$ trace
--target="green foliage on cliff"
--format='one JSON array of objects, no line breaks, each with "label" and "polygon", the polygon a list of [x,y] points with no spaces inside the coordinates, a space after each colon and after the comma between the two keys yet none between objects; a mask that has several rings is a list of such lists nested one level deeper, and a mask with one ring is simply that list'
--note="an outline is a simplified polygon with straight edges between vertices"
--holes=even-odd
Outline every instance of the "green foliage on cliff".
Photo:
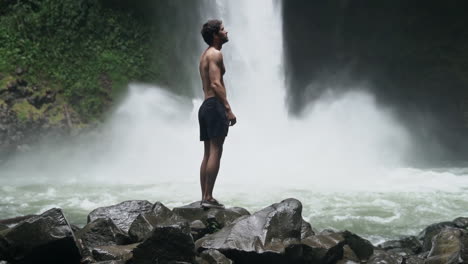
[{"label": "green foliage on cliff", "polygon": [[[28,81],[49,88],[61,91],[66,99],[85,120],[92,120],[98,117],[129,82],[135,80],[164,82],[165,70],[162,62],[168,60],[165,56],[168,45],[158,34],[157,29],[152,25],[136,18],[132,11],[112,8],[99,1],[83,0],[31,0],[19,1],[5,0],[0,2],[0,63],[0,72],[12,72],[18,67],[26,68]],[[154,63],[155,51],[160,59],[160,63]]]}]

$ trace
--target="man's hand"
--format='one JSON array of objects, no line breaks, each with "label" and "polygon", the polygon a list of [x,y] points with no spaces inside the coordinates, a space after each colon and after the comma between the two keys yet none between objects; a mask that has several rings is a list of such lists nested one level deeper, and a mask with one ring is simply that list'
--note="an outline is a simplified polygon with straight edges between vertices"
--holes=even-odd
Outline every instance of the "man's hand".
[{"label": "man's hand", "polygon": [[237,121],[236,118],[236,117],[232,111],[228,111],[227,114],[227,118],[229,122],[229,126],[231,126],[235,125]]}]

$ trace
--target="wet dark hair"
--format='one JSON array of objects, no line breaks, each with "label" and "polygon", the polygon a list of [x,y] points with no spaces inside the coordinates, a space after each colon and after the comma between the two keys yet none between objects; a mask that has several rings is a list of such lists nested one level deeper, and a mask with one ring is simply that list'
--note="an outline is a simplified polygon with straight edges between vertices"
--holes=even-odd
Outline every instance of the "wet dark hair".
[{"label": "wet dark hair", "polygon": [[214,37],[213,34],[215,34],[219,32],[221,28],[222,21],[217,19],[212,19],[214,20],[209,20],[202,26],[201,33],[204,40],[208,45],[212,45]]}]

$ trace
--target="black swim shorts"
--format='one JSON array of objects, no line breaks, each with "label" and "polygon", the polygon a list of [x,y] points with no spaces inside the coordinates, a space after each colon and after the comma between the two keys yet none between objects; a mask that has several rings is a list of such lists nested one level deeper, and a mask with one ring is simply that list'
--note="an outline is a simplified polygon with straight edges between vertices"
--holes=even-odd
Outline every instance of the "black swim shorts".
[{"label": "black swim shorts", "polygon": [[203,102],[199,110],[198,115],[200,130],[200,141],[205,141],[213,138],[220,137],[226,137],[228,133],[229,126],[229,122],[226,115],[226,111],[225,107],[217,97],[210,97]]}]

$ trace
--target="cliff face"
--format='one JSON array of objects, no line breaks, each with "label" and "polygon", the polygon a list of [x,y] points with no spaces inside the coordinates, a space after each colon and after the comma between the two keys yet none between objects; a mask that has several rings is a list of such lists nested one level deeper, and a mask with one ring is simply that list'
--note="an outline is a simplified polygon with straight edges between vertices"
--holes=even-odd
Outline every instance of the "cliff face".
[{"label": "cliff face", "polygon": [[[201,8],[199,4],[182,1],[141,1],[137,4],[127,0],[111,1],[67,0],[63,1],[51,0],[42,1],[1,1],[0,6],[0,87],[0,159],[18,150],[27,150],[29,145],[44,138],[54,138],[58,135],[66,135],[75,134],[91,124],[99,123],[104,115],[126,91],[128,83],[133,82],[155,83],[170,87],[176,93],[190,95],[193,91],[189,84],[197,67],[193,67],[192,57],[184,56],[180,50],[189,50],[198,45],[194,40],[194,36],[199,37],[198,13],[192,11]],[[190,34],[185,33],[188,27],[193,27]]]},{"label": "cliff face", "polygon": [[[299,114],[304,106],[318,97],[326,85],[335,87],[336,92],[344,92],[357,83],[368,83],[366,89],[376,96],[379,102],[394,109],[399,114],[398,118],[404,122],[416,136],[422,152],[429,153],[432,160],[459,160],[461,156],[467,154],[468,110],[468,67],[465,63],[468,59],[468,35],[464,28],[468,21],[462,10],[466,10],[468,4],[463,1],[452,1],[448,4],[437,1],[386,1],[382,2],[366,1],[333,0],[324,2],[298,1],[283,1],[284,30],[291,111]],[[439,148],[427,143],[436,142],[443,147]]]},{"label": "cliff face", "polygon": [[18,68],[13,75],[0,75],[0,160],[5,159],[8,155],[18,151],[28,151],[31,144],[38,142],[46,138],[58,138],[79,132],[83,128],[88,125],[80,120],[80,116],[66,101],[63,95],[63,90],[52,87],[42,87],[42,84],[38,84],[27,81],[28,75],[25,70]]}]

